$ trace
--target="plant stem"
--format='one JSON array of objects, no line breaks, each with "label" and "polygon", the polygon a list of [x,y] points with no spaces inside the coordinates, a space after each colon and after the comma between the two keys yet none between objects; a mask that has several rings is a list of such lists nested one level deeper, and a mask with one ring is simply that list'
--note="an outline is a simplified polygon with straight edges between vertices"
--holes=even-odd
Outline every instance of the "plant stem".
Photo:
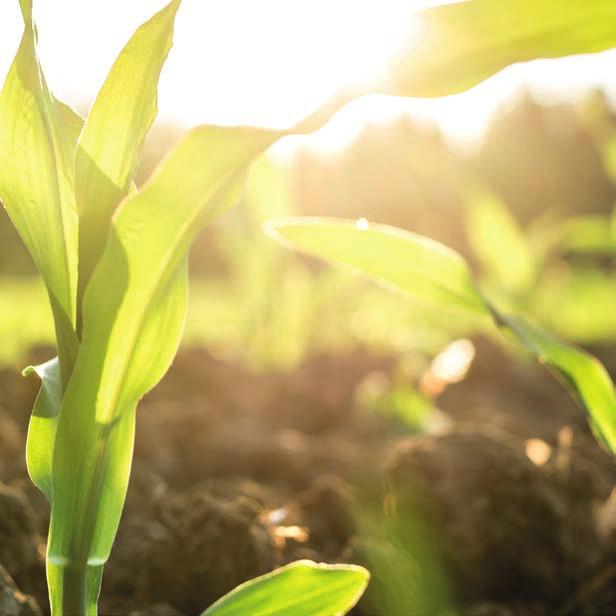
[{"label": "plant stem", "polygon": [[67,564],[58,565],[47,560],[47,573],[52,616],[97,616],[97,602],[101,584],[103,565],[89,565],[84,561],[72,561]]},{"label": "plant stem", "polygon": [[87,612],[87,604],[88,568],[86,562],[82,563],[70,563],[65,567],[62,583],[62,616],[86,616]]}]

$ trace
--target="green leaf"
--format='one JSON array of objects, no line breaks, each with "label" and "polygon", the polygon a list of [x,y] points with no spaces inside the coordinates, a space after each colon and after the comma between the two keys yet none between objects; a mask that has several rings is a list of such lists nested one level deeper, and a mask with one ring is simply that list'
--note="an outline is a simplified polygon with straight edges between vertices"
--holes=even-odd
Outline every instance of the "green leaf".
[{"label": "green leaf", "polygon": [[63,382],[67,382],[77,350],[78,343],[74,330],[76,314],[77,261],[77,215],[73,191],[73,157],[81,120],[71,109],[55,100],[49,90],[39,64],[36,49],[36,30],[31,18],[31,1],[21,0],[25,29],[18,51],[6,79],[0,98],[0,198],[32,257],[46,284],[54,317]]},{"label": "green leaf", "polygon": [[26,446],[26,461],[29,474],[33,482],[46,496],[51,503],[51,497],[52,457],[58,418],[62,397],[62,383],[59,366],[58,357],[40,365],[27,367],[23,372],[24,376],[35,375],[41,380],[41,386],[35,402],[29,425]]},{"label": "green leaf", "polygon": [[272,235],[311,255],[319,257],[340,265],[349,266],[407,294],[422,302],[439,307],[459,309],[485,315],[485,305],[474,284],[468,266],[458,253],[423,236],[389,226],[373,224],[363,220],[356,222],[330,218],[291,218],[268,224],[267,229]]},{"label": "green leaf", "polygon": [[442,96],[464,91],[511,64],[538,58],[552,58],[574,54],[597,52],[616,46],[616,4],[611,0],[511,0],[504,2],[489,0],[469,0],[430,8],[419,14],[416,32],[410,32],[408,50],[395,69],[390,82],[382,91],[401,96]]},{"label": "green leaf", "polygon": [[566,344],[517,316],[498,313],[494,316],[498,323],[511,331],[519,341],[543,363],[555,372],[561,379],[574,397],[591,413],[591,425],[596,436],[612,453],[616,453],[616,399],[613,382],[602,363],[591,355],[575,347]]},{"label": "green leaf", "polygon": [[36,54],[36,30],[31,17],[31,1],[21,0],[25,28],[21,43],[0,97],[0,195],[11,218],[33,258],[46,284],[54,318],[60,359],[55,358],[39,366],[26,368],[24,375],[36,374],[41,380],[41,387],[35,403],[28,431],[26,454],[28,471],[35,485],[51,500],[51,466],[54,442],[63,388],[69,378],[79,345],[74,329],[76,280],[77,220],[73,195],[73,157],[84,120],[68,106],[54,98],[48,89]]},{"label": "green leaf", "polygon": [[79,299],[83,294],[87,283],[104,247],[110,219],[119,202],[126,196],[137,170],[145,137],[157,114],[157,84],[161,70],[172,44],[175,17],[181,0],[173,0],[167,6],[138,28],[116,60],[94,103],[81,134],[75,161],[76,197],[80,218],[79,239]]},{"label": "green leaf", "polygon": [[350,565],[324,565],[305,560],[296,562],[242,584],[220,599],[204,612],[202,616],[286,616],[335,616],[347,613],[356,603],[364,592],[369,580],[369,572],[362,567]]},{"label": "green leaf", "polygon": [[597,359],[576,348],[559,341],[518,317],[504,316],[476,289],[467,266],[458,254],[438,243],[405,231],[388,226],[320,218],[298,218],[269,223],[267,228],[272,235],[300,250],[335,263],[349,266],[372,277],[389,286],[445,309],[473,309],[477,314],[490,315],[498,326],[505,327],[513,333],[517,339],[541,361],[565,377],[566,383],[589,413],[593,428],[612,453],[616,453],[616,400],[613,384],[606,370]]}]

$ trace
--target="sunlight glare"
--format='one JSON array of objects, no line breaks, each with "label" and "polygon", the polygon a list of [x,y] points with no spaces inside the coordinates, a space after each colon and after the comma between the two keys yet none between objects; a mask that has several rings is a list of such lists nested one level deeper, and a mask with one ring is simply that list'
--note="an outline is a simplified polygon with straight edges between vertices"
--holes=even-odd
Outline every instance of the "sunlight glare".
[{"label": "sunlight glare", "polygon": [[[184,0],[176,22],[175,43],[162,76],[159,91],[159,119],[186,127],[202,123],[245,124],[288,128],[341,90],[365,86],[385,79],[389,64],[422,28],[416,9],[439,2],[432,0],[393,0],[286,2],[282,0],[228,0],[218,3]],[[438,99],[399,99],[376,96],[364,97],[343,110],[328,126],[304,143],[326,153],[341,151],[366,124],[391,122],[404,113],[437,124],[453,140],[470,141],[480,136],[493,112],[513,93],[525,86],[543,99],[556,92],[569,95],[573,87],[612,86],[608,93],[614,99],[612,72],[615,51],[551,61],[538,61],[509,68],[464,94]],[[59,98],[82,110],[93,100],[114,58],[137,26],[165,4],[165,0],[108,0],[104,3],[73,0],[35,3],[40,35],[40,53],[51,88]],[[4,77],[17,47],[22,29],[17,0],[0,3],[0,80]],[[293,150],[292,142],[279,144],[277,151]]]},{"label": "sunlight glare", "polygon": [[[272,127],[287,127],[300,120],[341,90],[364,86],[385,79],[390,59],[402,49],[412,28],[412,3],[388,0],[362,2],[318,0],[308,3],[267,0],[257,3],[244,0],[229,0],[223,5],[217,4],[211,15],[204,15],[209,9],[187,2],[178,18],[175,51],[169,60],[170,67],[161,91],[161,111],[169,110],[184,122],[207,121],[224,124],[246,123]],[[199,78],[189,83],[182,67],[190,66],[196,47],[200,47]]]}]

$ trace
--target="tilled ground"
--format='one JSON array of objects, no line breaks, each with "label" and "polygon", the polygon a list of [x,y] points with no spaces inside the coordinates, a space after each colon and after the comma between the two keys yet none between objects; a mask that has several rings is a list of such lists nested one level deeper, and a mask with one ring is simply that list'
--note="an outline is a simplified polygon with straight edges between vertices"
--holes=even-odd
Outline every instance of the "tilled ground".
[{"label": "tilled ground", "polygon": [[[183,351],[162,383],[139,407],[134,467],[125,511],[103,584],[100,614],[194,615],[240,582],[298,558],[366,564],[373,574],[369,590],[354,612],[359,615],[464,613],[473,615],[616,614],[616,469],[611,458],[600,449],[587,428],[584,415],[539,366],[516,364],[488,342],[479,341],[477,358],[464,382],[448,387],[436,402],[449,419],[447,429],[437,434],[413,434],[398,422],[367,412],[357,403],[357,387],[375,372],[387,376],[395,370],[396,360],[359,351],[350,355],[313,357],[292,373],[251,374],[239,366],[214,359],[203,350]],[[37,384],[8,371],[0,374],[0,609],[0,614],[23,616],[47,611],[43,558],[48,509],[45,499],[30,485],[22,460],[28,416]]]}]

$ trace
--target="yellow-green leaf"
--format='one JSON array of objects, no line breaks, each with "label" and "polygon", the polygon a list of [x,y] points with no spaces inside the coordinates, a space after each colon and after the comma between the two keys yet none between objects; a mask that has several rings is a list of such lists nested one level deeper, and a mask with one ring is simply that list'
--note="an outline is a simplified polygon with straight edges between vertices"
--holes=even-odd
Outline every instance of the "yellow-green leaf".
[{"label": "yellow-green leaf", "polygon": [[31,1],[21,0],[25,28],[18,51],[7,76],[0,98],[0,198],[32,257],[46,284],[54,316],[61,370],[64,384],[68,379],[77,350],[77,340],[74,330],[76,313],[77,263],[77,216],[73,191],[73,157],[81,119],[69,108],[54,99],[48,88],[38,60],[36,48],[36,30],[31,17]]},{"label": "yellow-green leaf", "polygon": [[336,616],[346,614],[356,603],[364,592],[369,580],[369,572],[362,567],[350,565],[324,565],[305,560],[296,562],[242,584],[216,602],[201,615],[204,616],[284,616]]},{"label": "yellow-green leaf", "polygon": [[511,64],[538,58],[552,58],[575,54],[597,52],[616,46],[616,4],[611,0],[509,0],[502,2],[491,0],[467,0],[430,8],[421,13],[416,28],[410,29],[408,48],[396,66],[385,92],[402,96],[442,96],[464,91]]},{"label": "yellow-green leaf", "polygon": [[393,227],[369,223],[365,220],[351,221],[329,218],[291,218],[271,223],[267,226],[270,233],[307,253],[362,272],[427,304],[485,314],[484,304],[474,285],[468,266],[458,253],[425,237]]},{"label": "yellow-green leaf", "polygon": [[616,453],[616,399],[613,382],[605,368],[597,358],[573,346],[566,344],[517,316],[498,313],[496,317],[497,322],[511,331],[519,341],[543,363],[554,371],[561,379],[575,398],[589,410],[593,430],[598,438],[612,453]]},{"label": "yellow-green leaf", "polygon": [[181,0],[173,0],[167,6],[138,28],[116,60],[92,107],[80,137],[75,161],[76,197],[80,218],[79,239],[79,297],[81,298],[91,274],[104,247],[110,219],[116,207],[128,192],[139,163],[144,139],[157,114],[157,84],[162,67],[172,45],[174,21]]}]

